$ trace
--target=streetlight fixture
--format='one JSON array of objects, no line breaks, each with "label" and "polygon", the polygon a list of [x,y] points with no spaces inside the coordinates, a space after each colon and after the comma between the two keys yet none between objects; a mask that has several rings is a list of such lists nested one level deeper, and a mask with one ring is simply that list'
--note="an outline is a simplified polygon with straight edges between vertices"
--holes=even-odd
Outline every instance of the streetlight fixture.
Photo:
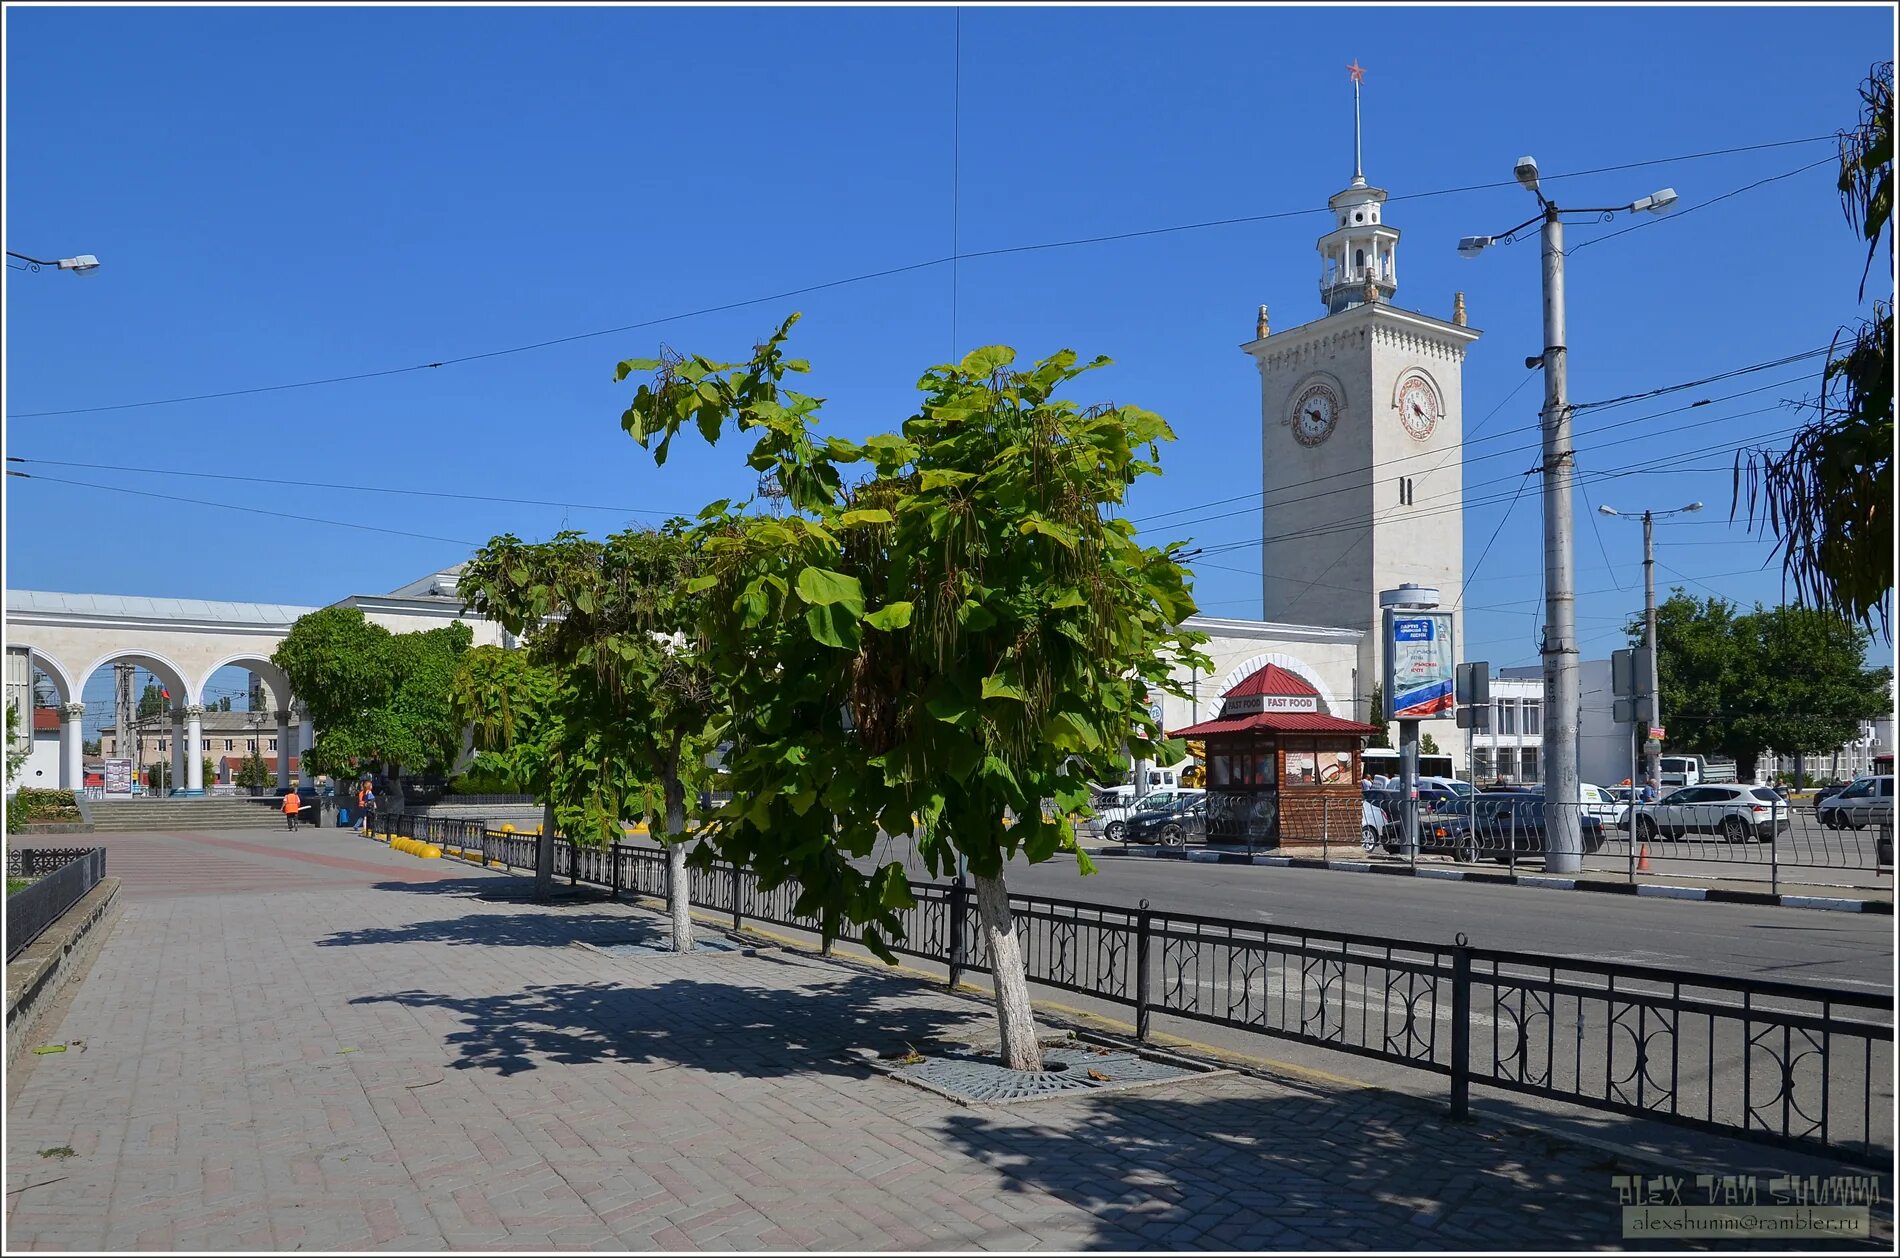
[{"label": "streetlight fixture", "polygon": [[96,255],[82,254],[67,258],[51,260],[36,259],[8,249],[7,257],[18,259],[28,264],[25,269],[37,271],[45,267],[54,267],[60,270],[69,271],[77,275],[88,276],[96,273],[101,264]]},{"label": "streetlight fixture", "polygon": [[[1656,511],[1646,509],[1641,513],[1644,535],[1645,627],[1643,691],[1647,700],[1645,719],[1645,778],[1647,785],[1660,790],[1661,731],[1664,727],[1661,716],[1654,569],[1653,523],[1656,519],[1697,512],[1703,509],[1703,502],[1696,501],[1676,509]],[[1624,513],[1606,504],[1598,507],[1600,515],[1621,518],[1634,518],[1632,513]]]},{"label": "streetlight fixture", "polygon": [[[1558,806],[1547,811],[1547,871],[1568,873],[1580,870],[1582,851],[1578,749],[1580,711],[1579,648],[1575,626],[1573,485],[1574,459],[1567,388],[1562,209],[1542,194],[1536,159],[1527,155],[1516,160],[1513,173],[1517,181],[1537,198],[1540,212],[1500,235],[1462,237],[1457,248],[1461,256],[1474,257],[1493,244],[1513,242],[1519,232],[1541,221],[1544,352],[1525,361],[1542,367],[1545,378],[1545,404],[1541,413],[1546,603],[1545,632],[1541,650],[1545,683],[1545,800]],[[1678,198],[1671,187],[1625,205],[1570,210],[1607,219],[1617,213],[1662,212]]]}]

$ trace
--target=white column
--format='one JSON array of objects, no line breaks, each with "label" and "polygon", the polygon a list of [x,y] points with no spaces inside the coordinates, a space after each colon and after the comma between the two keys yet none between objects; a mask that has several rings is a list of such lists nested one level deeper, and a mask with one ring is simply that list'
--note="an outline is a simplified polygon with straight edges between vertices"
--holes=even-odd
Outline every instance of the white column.
[{"label": "white column", "polygon": [[277,784],[280,789],[290,787],[290,711],[278,708],[275,712],[277,735]]},{"label": "white column", "polygon": [[82,702],[71,702],[60,705],[61,725],[61,746],[59,776],[59,786],[64,789],[77,790],[83,786],[83,717],[85,706]]},{"label": "white column", "polygon": [[316,776],[308,764],[308,758],[314,743],[314,725],[308,714],[308,710],[299,705],[294,709],[299,721],[299,731],[297,743],[299,760],[299,774],[304,784],[310,786],[315,784]]},{"label": "white column", "polygon": [[186,722],[185,771],[185,794],[196,796],[204,793],[203,775],[202,728],[201,720],[204,710],[202,704],[191,704],[185,708]]}]

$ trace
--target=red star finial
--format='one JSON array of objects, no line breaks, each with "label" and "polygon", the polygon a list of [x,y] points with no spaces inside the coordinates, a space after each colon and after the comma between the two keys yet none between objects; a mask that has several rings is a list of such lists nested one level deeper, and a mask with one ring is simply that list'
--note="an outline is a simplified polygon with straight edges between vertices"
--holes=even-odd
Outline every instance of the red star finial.
[{"label": "red star finial", "polygon": [[1350,74],[1353,81],[1357,84],[1362,82],[1365,71],[1366,70],[1357,63],[1356,59],[1348,68]]}]

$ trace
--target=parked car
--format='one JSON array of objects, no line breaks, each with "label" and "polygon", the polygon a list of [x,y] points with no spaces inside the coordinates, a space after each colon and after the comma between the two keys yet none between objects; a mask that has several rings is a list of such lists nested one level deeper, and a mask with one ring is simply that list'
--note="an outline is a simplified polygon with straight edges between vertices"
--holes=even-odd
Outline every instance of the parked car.
[{"label": "parked car", "polygon": [[1891,827],[1894,819],[1894,778],[1890,775],[1858,779],[1818,808],[1817,815],[1824,826],[1858,830],[1870,825]]},{"label": "parked car", "polygon": [[[1162,810],[1181,798],[1204,798],[1206,791],[1198,788],[1167,787],[1151,792],[1135,803],[1108,802],[1096,805],[1094,823],[1107,841],[1119,843],[1128,841],[1128,823],[1140,813]],[[1107,798],[1120,799],[1119,794]]]},{"label": "parked car", "polygon": [[1696,833],[1718,834],[1729,842],[1772,841],[1777,834],[1792,829],[1792,808],[1768,787],[1744,784],[1682,786],[1665,794],[1657,802],[1635,810],[1635,832],[1638,839],[1646,842],[1659,836],[1672,840]]},{"label": "parked car", "polygon": [[1125,843],[1158,843],[1165,846],[1180,846],[1191,840],[1206,841],[1206,797],[1204,792],[1173,792],[1172,797],[1152,807],[1137,809],[1124,822]]},{"label": "parked car", "polygon": [[1439,776],[1422,776],[1417,779],[1418,786],[1422,789],[1429,787],[1462,798],[1468,798],[1476,792],[1470,784],[1459,779]]},{"label": "parked car", "polygon": [[1847,790],[1863,778],[1821,787],[1817,789],[1812,798],[1812,804],[1817,820],[1821,815],[1823,804]]},{"label": "parked car", "polygon": [[1582,783],[1579,788],[1583,809],[1586,814],[1593,816],[1606,825],[1613,825],[1619,818],[1627,801],[1619,801],[1607,790],[1588,783]]},{"label": "parked car", "polygon": [[[1429,792],[1421,789],[1419,799],[1419,851],[1424,852],[1446,852],[1463,861],[1477,860],[1477,844],[1473,841],[1469,807],[1449,792]],[[1365,791],[1365,804],[1387,819],[1376,843],[1391,854],[1404,852],[1403,803],[1399,790]],[[1366,841],[1365,845],[1369,851],[1375,842]]]},{"label": "parked car", "polygon": [[[1544,856],[1548,847],[1545,798],[1540,791],[1480,792],[1472,803],[1476,841],[1487,855],[1498,861],[1509,861],[1515,856]],[[1602,848],[1605,827],[1602,820],[1588,811],[1580,808],[1582,848],[1585,854],[1595,853]]]}]

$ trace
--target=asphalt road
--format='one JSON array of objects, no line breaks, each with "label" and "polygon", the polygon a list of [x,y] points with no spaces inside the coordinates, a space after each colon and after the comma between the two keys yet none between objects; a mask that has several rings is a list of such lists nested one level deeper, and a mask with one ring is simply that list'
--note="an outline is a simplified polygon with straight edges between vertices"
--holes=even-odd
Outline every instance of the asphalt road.
[{"label": "asphalt road", "polygon": [[[1371,875],[1355,872],[1096,856],[1097,873],[1080,878],[1072,861],[1059,858],[1034,867],[1018,860],[1005,873],[1011,892],[1133,907],[1146,898],[1154,908],[1278,925],[1448,943],[1462,930],[1475,946],[1635,963],[1731,977],[1751,977],[1885,992],[1893,989],[1895,919],[1891,916],[1687,901]],[[887,860],[903,854],[897,839],[879,856]]]}]

